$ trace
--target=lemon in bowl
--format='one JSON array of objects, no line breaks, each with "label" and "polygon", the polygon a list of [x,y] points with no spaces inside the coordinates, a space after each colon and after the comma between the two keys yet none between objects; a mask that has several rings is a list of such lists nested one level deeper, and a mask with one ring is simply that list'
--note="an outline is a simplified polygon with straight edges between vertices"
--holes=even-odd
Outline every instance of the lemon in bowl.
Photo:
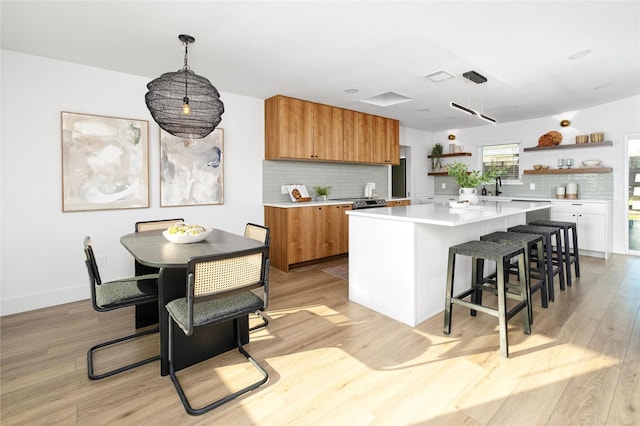
[{"label": "lemon in bowl", "polygon": [[170,242],[182,244],[193,243],[199,242],[204,240],[211,234],[212,230],[199,225],[192,225],[183,223],[181,224],[173,225],[163,232],[163,236]]}]

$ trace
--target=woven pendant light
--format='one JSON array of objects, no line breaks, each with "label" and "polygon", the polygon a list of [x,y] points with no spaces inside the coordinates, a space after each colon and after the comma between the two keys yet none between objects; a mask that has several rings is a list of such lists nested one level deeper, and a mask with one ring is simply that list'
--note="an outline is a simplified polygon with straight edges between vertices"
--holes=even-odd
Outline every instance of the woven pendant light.
[{"label": "woven pendant light", "polygon": [[196,74],[188,68],[188,45],[196,40],[192,36],[184,34],[178,37],[184,43],[185,49],[184,67],[180,70],[163,74],[158,78],[147,84],[148,91],[145,97],[146,104],[153,118],[162,129],[175,136],[189,138],[203,138],[212,132],[220,123],[224,109],[219,93],[209,80]]}]

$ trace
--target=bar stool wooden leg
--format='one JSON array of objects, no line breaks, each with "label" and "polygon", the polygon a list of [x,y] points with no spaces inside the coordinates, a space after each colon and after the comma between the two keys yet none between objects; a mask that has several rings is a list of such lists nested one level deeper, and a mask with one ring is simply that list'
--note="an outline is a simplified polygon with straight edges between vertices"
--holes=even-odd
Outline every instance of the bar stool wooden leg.
[{"label": "bar stool wooden leg", "polygon": [[444,328],[444,333],[448,335],[451,329],[451,316],[452,304],[451,300],[453,296],[453,286],[455,274],[455,253],[453,249],[449,249],[448,264],[447,275],[445,303]]},{"label": "bar stool wooden leg", "polygon": [[570,242],[569,237],[569,230],[567,226],[563,230],[564,260],[566,277],[566,286],[572,286],[571,259],[571,248],[569,242]]},{"label": "bar stool wooden leg", "polygon": [[577,225],[576,224],[576,227],[572,229],[573,248],[574,262],[574,268],[576,277],[580,277],[579,251],[578,248]]},{"label": "bar stool wooden leg", "polygon": [[[565,274],[563,266],[564,261],[563,258],[564,255],[562,251],[562,244],[560,236],[560,231],[558,228],[558,232],[554,234],[556,241],[556,247],[555,251],[559,263],[558,268],[559,266],[559,273],[558,273],[561,291],[566,289],[565,284]],[[551,237],[550,239],[550,245],[551,243]]]},{"label": "bar stool wooden leg", "polygon": [[506,298],[505,279],[504,262],[497,262],[496,266],[497,272],[496,278],[498,297],[498,311],[500,314],[498,315],[499,325],[500,355],[504,357],[508,357],[508,344],[507,321],[506,315],[503,314],[506,312]]},{"label": "bar stool wooden leg", "polygon": [[[484,270],[484,259],[473,257],[472,260],[472,275],[471,282],[472,286],[475,290],[471,296],[471,301],[478,305],[482,305],[482,281]],[[476,316],[477,311],[471,308],[470,313],[471,316]]]}]

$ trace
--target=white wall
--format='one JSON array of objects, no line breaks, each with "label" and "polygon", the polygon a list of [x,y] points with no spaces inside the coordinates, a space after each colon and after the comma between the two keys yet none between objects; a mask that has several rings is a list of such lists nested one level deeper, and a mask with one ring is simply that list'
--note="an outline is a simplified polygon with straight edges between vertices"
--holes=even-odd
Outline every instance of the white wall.
[{"label": "white wall", "polygon": [[[224,128],[224,205],[159,208],[159,130],[146,108],[144,97],[149,78],[124,74],[2,50],[1,96],[2,108],[1,126],[0,253],[0,314],[4,315],[89,298],[89,289],[82,248],[82,238],[90,234],[98,254],[107,258],[107,266],[101,272],[105,280],[133,275],[133,259],[119,243],[120,236],[134,231],[135,221],[183,216],[187,221],[242,234],[245,222],[263,223],[261,202],[262,184],[261,163],[263,159],[264,131],[263,100],[220,92],[226,111],[219,127]],[[62,207],[60,111],[141,119],[150,121],[150,208],[144,209],[62,213]]]}]

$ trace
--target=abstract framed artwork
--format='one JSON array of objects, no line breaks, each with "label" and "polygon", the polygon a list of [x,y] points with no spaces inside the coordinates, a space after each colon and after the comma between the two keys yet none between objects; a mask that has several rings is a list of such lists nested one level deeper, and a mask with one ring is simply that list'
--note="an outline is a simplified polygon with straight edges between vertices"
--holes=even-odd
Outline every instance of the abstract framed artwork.
[{"label": "abstract framed artwork", "polygon": [[218,128],[202,139],[193,139],[174,136],[161,129],[160,134],[160,203],[161,207],[223,204],[224,196],[224,175],[223,152],[224,132],[222,128]]},{"label": "abstract framed artwork", "polygon": [[61,112],[62,142],[62,172],[63,212],[122,209],[149,208],[149,121],[141,120],[66,112]]}]

